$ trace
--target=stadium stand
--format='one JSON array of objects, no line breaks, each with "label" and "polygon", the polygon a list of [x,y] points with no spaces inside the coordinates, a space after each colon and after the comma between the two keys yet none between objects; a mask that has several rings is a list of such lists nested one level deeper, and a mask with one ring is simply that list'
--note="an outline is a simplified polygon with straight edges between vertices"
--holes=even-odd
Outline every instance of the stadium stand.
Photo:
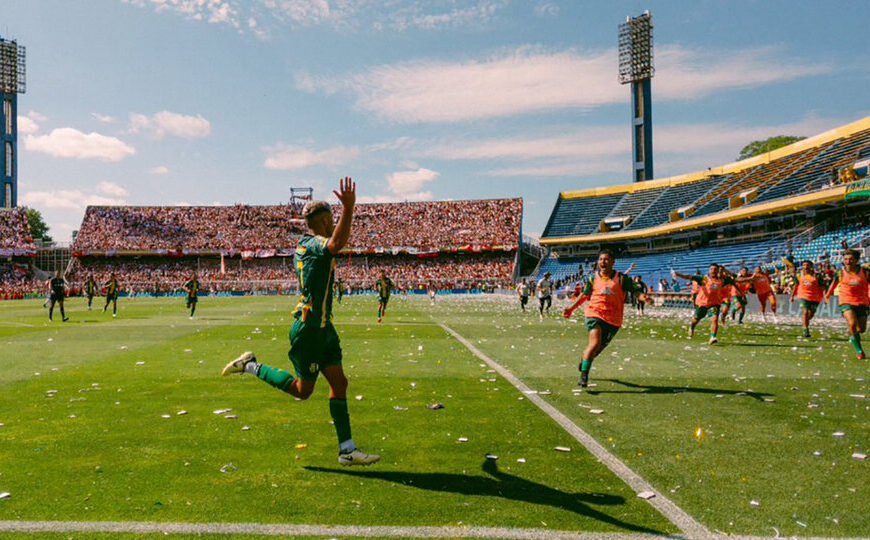
[{"label": "stadium stand", "polygon": [[[300,235],[306,230],[297,206],[236,206],[228,207],[88,207],[73,248],[74,260],[67,274],[68,280],[81,284],[90,273],[101,283],[114,271],[124,287],[131,286],[138,291],[161,292],[177,291],[194,270],[198,272],[205,287],[217,291],[295,290],[297,283],[291,258]],[[337,276],[355,288],[370,288],[382,268],[403,288],[431,287],[459,288],[511,286],[520,238],[522,199],[481,200],[408,203],[359,204],[356,208],[353,234],[343,254],[337,258]]]},{"label": "stadium stand", "polygon": [[664,190],[661,195],[650,204],[644,211],[639,214],[637,219],[628,226],[625,230],[637,230],[668,222],[670,212],[693,203],[698,198],[715,188],[727,178],[713,176],[703,180],[677,185]]},{"label": "stadium stand", "polygon": [[34,281],[32,264],[32,260],[36,255],[36,247],[31,236],[25,209],[0,209],[0,257],[4,258],[0,262],[0,298],[22,298],[28,294],[32,294],[38,286]]},{"label": "stadium stand", "polygon": [[560,198],[557,202],[556,208],[552,214],[544,231],[543,237],[556,236],[570,236],[588,234],[599,231],[600,221],[610,213],[623,197],[622,193],[579,199]]}]

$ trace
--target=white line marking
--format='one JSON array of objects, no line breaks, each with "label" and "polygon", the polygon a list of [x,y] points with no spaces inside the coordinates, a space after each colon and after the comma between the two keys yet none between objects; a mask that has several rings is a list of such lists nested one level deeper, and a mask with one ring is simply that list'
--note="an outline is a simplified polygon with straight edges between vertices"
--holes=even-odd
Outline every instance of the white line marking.
[{"label": "white line marking", "polygon": [[506,539],[577,540],[661,540],[662,536],[639,534],[605,533],[580,533],[541,529],[522,529],[487,527],[372,526],[267,524],[253,523],[110,522],[92,521],[88,522],[70,521],[0,521],[0,532],[22,532],[26,533],[49,532],[59,533],[88,532],[94,533],[183,534],[268,535],[272,536],[379,537],[442,538],[502,538]]},{"label": "white line marking", "polygon": [[531,389],[509,371],[499,364],[485,355],[466,339],[445,324],[439,323],[439,326],[464,345],[467,349],[506,379],[528,399],[541,409],[586,448],[637,493],[648,491],[653,491],[656,495],[646,501],[681,530],[689,538],[694,539],[711,538],[715,535],[632,470],[617,457],[611,453],[561,412],[535,393],[530,393]]}]

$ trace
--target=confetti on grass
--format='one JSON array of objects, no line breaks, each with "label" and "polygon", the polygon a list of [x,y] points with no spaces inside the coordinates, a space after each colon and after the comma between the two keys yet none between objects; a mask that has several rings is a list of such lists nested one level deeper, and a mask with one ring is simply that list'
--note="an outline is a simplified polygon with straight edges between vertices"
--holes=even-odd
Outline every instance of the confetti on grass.
[{"label": "confetti on grass", "polygon": [[562,452],[571,452],[571,448],[569,447],[562,446],[558,446],[554,448],[555,451]]},{"label": "confetti on grass", "polygon": [[11,493],[7,492],[4,492],[0,493],[0,500],[5,499],[7,499],[11,497]]},{"label": "confetti on grass", "polygon": [[654,497],[655,497],[655,493],[652,491],[642,491],[637,494],[637,497],[641,498],[645,500],[648,500]]}]

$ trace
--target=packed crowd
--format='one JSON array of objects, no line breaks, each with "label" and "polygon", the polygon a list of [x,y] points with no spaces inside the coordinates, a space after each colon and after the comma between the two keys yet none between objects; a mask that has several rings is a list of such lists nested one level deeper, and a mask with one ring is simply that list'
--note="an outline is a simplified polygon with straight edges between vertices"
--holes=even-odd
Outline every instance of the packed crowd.
[{"label": "packed crowd", "polygon": [[26,214],[23,209],[16,208],[14,209],[0,209],[0,250],[16,250],[35,249],[34,243],[30,233]]},{"label": "packed crowd", "polygon": [[[83,257],[75,260],[65,279],[73,285],[74,291],[79,289],[90,274],[99,283],[105,283],[113,272],[126,291],[131,287],[136,291],[161,292],[180,291],[183,283],[196,271],[205,290],[218,291],[270,290],[295,290],[298,285],[291,257],[278,257],[245,261],[238,258],[225,259],[223,273],[219,257],[194,257],[174,258],[173,257]],[[493,286],[509,286],[513,269],[513,253],[486,253],[482,254],[445,255],[429,258],[387,255],[344,258],[337,259],[336,278],[354,290],[370,289],[383,269],[400,289],[436,288],[468,288],[482,284]]]},{"label": "packed crowd", "polygon": [[79,232],[73,245],[73,250],[83,251],[88,250],[235,250],[267,248],[277,249],[295,247],[298,237],[305,229],[297,209],[289,205],[275,206],[258,206],[236,205],[223,207],[216,206],[202,207],[88,207]]},{"label": "packed crowd", "polygon": [[[306,231],[297,206],[257,206],[238,205],[225,207],[88,207],[73,248],[77,251],[98,250],[144,250],[232,251],[295,248],[299,235]],[[518,245],[522,213],[522,199],[357,204],[353,232],[347,248],[352,250],[400,247],[431,249],[446,249],[468,245]]]}]

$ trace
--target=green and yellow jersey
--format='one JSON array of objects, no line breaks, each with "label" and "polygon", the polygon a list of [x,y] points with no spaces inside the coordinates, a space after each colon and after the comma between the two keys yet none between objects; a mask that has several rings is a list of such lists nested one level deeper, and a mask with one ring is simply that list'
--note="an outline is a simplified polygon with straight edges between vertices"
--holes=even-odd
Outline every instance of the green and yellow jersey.
[{"label": "green and yellow jersey", "polygon": [[394,285],[390,278],[386,277],[382,279],[379,278],[376,283],[376,287],[379,297],[382,298],[389,299],[391,291]]},{"label": "green and yellow jersey", "polygon": [[86,282],[85,287],[86,294],[89,296],[95,296],[97,289],[97,284],[93,278],[89,278]]},{"label": "green and yellow jersey", "polygon": [[113,296],[118,294],[119,288],[119,284],[116,278],[112,278],[107,281],[104,285],[106,288],[106,292],[107,296]]},{"label": "green and yellow jersey", "polygon": [[325,327],[332,317],[332,297],[334,277],[335,262],[333,254],[327,248],[328,239],[320,236],[314,236],[306,234],[300,240],[294,255],[294,263],[301,293],[299,301],[293,313],[294,317],[304,322],[316,322],[321,327]]},{"label": "green and yellow jersey", "polygon": [[185,282],[184,287],[187,291],[188,297],[197,298],[197,294],[200,290],[200,285],[198,279],[192,279]]}]

